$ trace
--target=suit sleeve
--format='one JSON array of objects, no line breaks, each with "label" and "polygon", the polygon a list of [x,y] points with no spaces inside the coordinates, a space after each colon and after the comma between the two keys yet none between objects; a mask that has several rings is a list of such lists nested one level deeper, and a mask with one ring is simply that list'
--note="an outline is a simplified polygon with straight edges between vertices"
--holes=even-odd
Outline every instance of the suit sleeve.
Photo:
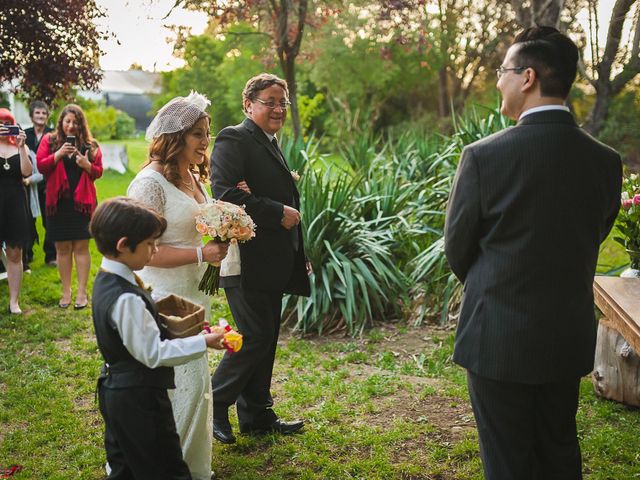
[{"label": "suit sleeve", "polygon": [[464,283],[470,269],[477,257],[479,249],[479,236],[481,220],[480,191],[478,169],[471,150],[464,149],[457,169],[447,207],[445,226],[445,253],[451,269],[458,279]]},{"label": "suit sleeve", "polygon": [[220,132],[216,139],[211,159],[212,194],[215,198],[238,205],[244,205],[246,211],[251,217],[258,227],[280,228],[283,212],[283,204],[266,197],[260,197],[246,192],[236,187],[237,183],[246,179],[245,169],[249,149],[245,143],[249,140],[234,128],[227,128]]}]

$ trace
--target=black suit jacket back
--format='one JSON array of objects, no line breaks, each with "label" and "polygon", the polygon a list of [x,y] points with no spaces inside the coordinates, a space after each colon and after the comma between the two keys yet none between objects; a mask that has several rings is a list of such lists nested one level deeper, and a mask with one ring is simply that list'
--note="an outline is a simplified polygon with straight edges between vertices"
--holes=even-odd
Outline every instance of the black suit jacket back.
[{"label": "black suit jacket back", "polygon": [[527,115],[514,126],[464,148],[449,201],[445,231],[445,250],[452,270],[465,285],[453,360],[476,374],[493,379],[525,383],[544,383],[585,375],[593,366],[596,332],[592,287],[600,244],[609,233],[619,209],[621,182],[621,159],[615,151],[594,139],[577,126],[569,112],[552,110]]},{"label": "black suit jacket back", "polygon": [[[241,283],[244,288],[265,291],[282,292],[300,295],[309,295],[310,286],[306,271],[304,249],[300,225],[292,230],[286,230],[281,224],[284,204],[299,210],[300,197],[286,162],[257,125],[251,119],[245,119],[241,124],[224,128],[216,138],[211,158],[212,192],[215,198],[239,205],[243,205],[256,224],[256,237],[240,245],[241,267]],[[251,195],[237,188],[237,183],[243,180],[249,185]],[[297,235],[299,248],[295,250],[293,235]]]}]

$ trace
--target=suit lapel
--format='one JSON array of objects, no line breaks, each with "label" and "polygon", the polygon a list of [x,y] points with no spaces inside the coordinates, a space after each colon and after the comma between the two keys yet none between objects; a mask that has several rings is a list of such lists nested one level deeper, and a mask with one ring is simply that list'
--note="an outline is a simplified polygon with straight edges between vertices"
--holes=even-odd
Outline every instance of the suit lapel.
[{"label": "suit lapel", "polygon": [[289,173],[290,171],[283,156],[278,152],[269,140],[265,134],[251,119],[248,118],[243,121],[243,124],[252,135],[255,140],[266,148],[270,154],[271,158],[275,160],[280,167],[284,169]]}]

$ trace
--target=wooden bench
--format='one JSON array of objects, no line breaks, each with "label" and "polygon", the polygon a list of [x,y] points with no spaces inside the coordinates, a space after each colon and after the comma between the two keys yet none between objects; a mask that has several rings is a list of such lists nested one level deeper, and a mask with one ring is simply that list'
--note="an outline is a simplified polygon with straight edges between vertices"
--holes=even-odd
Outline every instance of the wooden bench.
[{"label": "wooden bench", "polygon": [[640,358],[636,352],[640,352],[640,279],[599,276],[594,280],[594,302],[603,314],[598,327],[595,361],[592,379],[596,393],[600,397],[618,401],[627,405],[640,406]]}]

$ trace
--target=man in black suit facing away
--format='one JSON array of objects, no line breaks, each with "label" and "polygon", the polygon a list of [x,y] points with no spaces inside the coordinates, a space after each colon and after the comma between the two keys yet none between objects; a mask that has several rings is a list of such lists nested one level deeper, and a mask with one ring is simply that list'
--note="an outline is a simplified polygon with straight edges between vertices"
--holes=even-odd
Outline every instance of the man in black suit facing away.
[{"label": "man in black suit facing away", "polygon": [[273,401],[270,391],[272,372],[280,326],[283,293],[309,296],[310,289],[300,224],[299,195],[286,161],[277,143],[276,133],[283,127],[289,105],[287,83],[271,74],[261,74],[248,81],[243,92],[243,109],[247,117],[241,124],[223,129],[216,138],[211,160],[212,190],[216,198],[245,207],[257,226],[255,239],[240,245],[240,262],[229,259],[230,266],[221,278],[220,286],[224,288],[230,308],[239,330],[244,336],[243,349],[233,355],[225,354],[212,378],[214,409],[213,433],[215,438],[224,443],[234,443],[235,439],[228,418],[228,408],[236,402],[240,429],[244,433],[294,433],[303,427],[303,421],[285,422],[279,419],[272,409]]},{"label": "man in black suit facing away", "polygon": [[497,87],[502,95],[501,113],[517,121],[516,125],[466,147],[462,154],[448,204],[445,231],[445,251],[452,271],[465,284],[453,360],[468,370],[468,386],[478,430],[485,477],[489,480],[565,479],[572,480],[583,478],[575,418],[577,410],[580,378],[592,370],[596,335],[592,288],[600,243],[607,237],[619,209],[621,182],[621,161],[619,155],[581,130],[564,104],[576,75],[578,49],[569,38],[550,27],[533,27],[519,33],[497,72]]}]

